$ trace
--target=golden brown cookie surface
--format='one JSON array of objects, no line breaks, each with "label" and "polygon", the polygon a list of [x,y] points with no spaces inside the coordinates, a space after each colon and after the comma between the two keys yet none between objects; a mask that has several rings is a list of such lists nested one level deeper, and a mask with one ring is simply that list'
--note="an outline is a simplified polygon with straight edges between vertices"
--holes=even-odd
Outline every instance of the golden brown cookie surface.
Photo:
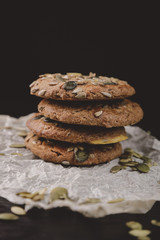
[{"label": "golden brown cookie surface", "polygon": [[140,121],[143,117],[143,112],[141,108],[138,104],[127,99],[114,101],[107,101],[106,103],[97,101],[98,102],[85,102],[57,101],[49,99],[43,99],[39,104],[38,109],[41,114],[49,118],[54,120],[71,124],[87,125],[98,126],[102,126],[108,128],[115,127],[119,127],[123,126],[132,125]]},{"label": "golden brown cookie surface", "polygon": [[33,154],[46,161],[47,161],[55,163],[60,163],[66,165],[85,166],[98,164],[107,162],[112,160],[118,157],[122,154],[122,148],[120,143],[117,143],[109,145],[99,145],[77,144],[73,144],[65,142],[51,141],[47,141],[38,137],[32,133],[29,133],[25,140],[26,146],[27,148],[31,150]]},{"label": "golden brown cookie surface", "polygon": [[84,101],[87,100],[101,100],[122,99],[131,96],[135,93],[135,89],[126,82],[118,79],[117,78],[101,76],[96,76],[96,74],[91,73],[88,75],[83,75],[79,73],[70,73],[63,75],[59,73],[55,74],[48,74],[40,75],[40,77],[30,85],[31,90],[31,94],[47,99],[64,100]]},{"label": "golden brown cookie surface", "polygon": [[29,129],[35,134],[39,137],[42,137],[47,139],[51,139],[75,143],[82,142],[92,144],[109,144],[125,140],[127,139],[127,136],[123,127],[117,128],[109,128],[109,129],[102,127],[98,127],[79,125],[73,125],[67,124],[60,122],[55,121],[45,117],[39,113],[36,113],[28,120],[26,124]]}]

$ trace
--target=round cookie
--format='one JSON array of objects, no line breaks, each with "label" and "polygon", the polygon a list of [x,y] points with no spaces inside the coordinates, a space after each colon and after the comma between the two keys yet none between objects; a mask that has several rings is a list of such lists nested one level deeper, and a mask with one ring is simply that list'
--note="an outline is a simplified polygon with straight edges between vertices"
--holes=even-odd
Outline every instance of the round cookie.
[{"label": "round cookie", "polygon": [[57,73],[54,74],[48,74],[40,75],[38,79],[31,84],[30,85],[31,90],[31,94],[47,99],[64,100],[84,101],[85,100],[101,100],[122,99],[131,96],[135,93],[135,89],[126,82],[118,79],[117,78],[101,76],[97,76],[93,72],[86,76],[79,73],[68,73],[64,75]]},{"label": "round cookie", "polygon": [[33,133],[29,133],[25,140],[26,147],[31,150],[33,154],[46,161],[47,161],[55,163],[60,163],[66,165],[85,166],[98,164],[107,162],[114,159],[118,157],[122,154],[122,148],[120,143],[117,143],[109,145],[92,145],[82,144],[80,145],[63,142],[51,141],[39,138],[35,135]]},{"label": "round cookie", "polygon": [[108,128],[115,127],[119,127],[128,125],[132,125],[140,121],[143,117],[143,112],[141,108],[138,104],[127,99],[114,101],[108,101],[107,103],[103,102],[83,102],[57,101],[49,99],[43,99],[38,106],[38,111],[44,116],[54,120],[71,124],[88,125],[98,126],[102,126]]},{"label": "round cookie", "polygon": [[39,113],[36,113],[28,120],[26,124],[29,129],[35,134],[39,137],[42,137],[47,139],[51,139],[75,143],[82,142],[80,143],[99,144],[109,144],[122,141],[127,139],[128,138],[123,127],[117,128],[109,128],[109,129],[102,127],[97,127],[81,125],[73,125],[67,124],[60,122],[55,121],[45,117]]}]

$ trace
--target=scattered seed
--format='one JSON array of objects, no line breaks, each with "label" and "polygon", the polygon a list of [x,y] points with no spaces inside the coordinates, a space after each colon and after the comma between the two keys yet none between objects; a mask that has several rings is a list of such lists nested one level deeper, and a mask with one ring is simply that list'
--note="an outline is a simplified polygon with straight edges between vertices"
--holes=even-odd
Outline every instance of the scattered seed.
[{"label": "scattered seed", "polygon": [[151,232],[150,230],[144,229],[134,229],[130,231],[129,230],[129,234],[133,236],[137,237],[141,238],[139,237],[144,237],[148,236]]},{"label": "scattered seed", "polygon": [[151,161],[151,159],[143,155],[142,157],[141,155],[141,159],[147,162],[147,161]]},{"label": "scattered seed", "polygon": [[11,212],[17,215],[25,215],[26,213],[26,211],[22,208],[18,206],[12,206],[11,208]]},{"label": "scattered seed", "polygon": [[155,220],[151,220],[151,224],[156,225],[154,226],[159,226],[160,228],[160,221]]},{"label": "scattered seed", "polygon": [[111,97],[113,96],[109,93],[107,92],[101,92],[101,94],[103,94],[105,96],[110,98]]},{"label": "scattered seed", "polygon": [[38,96],[44,96],[44,95],[46,92],[46,90],[40,90],[38,94]]},{"label": "scattered seed", "polygon": [[95,117],[100,117],[98,116],[102,115],[103,111],[99,111],[94,113]]},{"label": "scattered seed", "polygon": [[119,163],[127,163],[132,161],[132,159],[130,158],[123,158],[119,160]]},{"label": "scattered seed", "polygon": [[110,171],[112,173],[116,173],[120,171],[121,169],[122,171],[122,167],[118,165],[114,166],[113,166]]},{"label": "scattered seed", "polygon": [[50,194],[50,199],[49,203],[51,203],[56,200],[63,200],[68,199],[68,193],[67,189],[66,189],[62,187],[57,187],[53,189],[52,190]]},{"label": "scattered seed", "polygon": [[132,167],[136,166],[140,163],[133,161],[129,161],[131,162],[123,163],[125,166]]},{"label": "scattered seed", "polygon": [[23,154],[19,153],[11,153],[11,155],[23,156]]},{"label": "scattered seed", "polygon": [[102,201],[98,198],[87,198],[84,202],[80,203],[80,205],[85,204],[92,204],[101,202]]},{"label": "scattered seed", "polygon": [[58,75],[56,75],[56,80],[64,82],[64,78],[63,80],[62,76]]},{"label": "scattered seed", "polygon": [[0,220],[15,220],[19,219],[19,217],[11,213],[0,213]]},{"label": "scattered seed", "polygon": [[129,148],[125,148],[124,151],[128,153],[133,153],[133,149]]},{"label": "scattered seed", "polygon": [[142,163],[143,164],[138,164],[136,167],[138,171],[143,173],[147,173],[150,169],[146,164]]},{"label": "scattered seed", "polygon": [[137,168],[133,166],[131,166],[132,171],[137,171]]},{"label": "scattered seed", "polygon": [[158,166],[158,164],[159,163],[155,162],[154,161],[153,166]]},{"label": "scattered seed", "polygon": [[5,154],[4,153],[0,153],[1,156],[5,156]]},{"label": "scattered seed", "polygon": [[63,88],[66,90],[71,90],[77,87],[77,83],[74,81],[69,81],[67,82],[63,85]]},{"label": "scattered seed", "polygon": [[17,134],[17,135],[22,137],[26,137],[28,133],[27,131],[22,131]]},{"label": "scattered seed", "polygon": [[25,148],[26,147],[25,144],[20,144],[16,143],[18,144],[14,143],[16,144],[12,144],[8,147],[13,148]]},{"label": "scattered seed", "polygon": [[115,203],[124,201],[124,198],[116,198],[118,199],[113,199],[113,200],[106,202],[109,203]]},{"label": "scattered seed", "polygon": [[134,221],[128,221],[130,222],[126,222],[126,226],[132,229],[138,229],[139,230],[143,228],[141,223]]}]

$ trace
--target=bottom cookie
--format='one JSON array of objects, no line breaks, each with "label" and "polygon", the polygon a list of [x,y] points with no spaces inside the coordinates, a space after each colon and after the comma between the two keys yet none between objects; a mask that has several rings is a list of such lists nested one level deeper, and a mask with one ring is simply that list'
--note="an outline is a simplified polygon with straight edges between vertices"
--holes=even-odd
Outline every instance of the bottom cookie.
[{"label": "bottom cookie", "polygon": [[108,145],[99,145],[77,144],[73,144],[65,142],[61,142],[52,140],[47,140],[43,138],[38,138],[35,134],[31,133],[29,133],[25,140],[26,147],[31,150],[33,154],[46,161],[52,162],[55,163],[60,163],[64,165],[85,166],[94,165],[102,163],[108,162],[118,157],[122,154],[122,148],[120,143],[116,143]]}]

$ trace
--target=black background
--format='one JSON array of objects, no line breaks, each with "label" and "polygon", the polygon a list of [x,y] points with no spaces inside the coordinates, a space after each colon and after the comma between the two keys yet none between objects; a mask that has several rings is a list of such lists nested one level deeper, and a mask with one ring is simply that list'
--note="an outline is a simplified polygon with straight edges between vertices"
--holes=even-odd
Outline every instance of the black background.
[{"label": "black background", "polygon": [[[105,5],[99,2],[93,2],[89,6],[76,1],[73,3],[60,1],[57,5],[53,0],[51,5],[47,0],[43,4],[38,1],[27,4],[27,1],[5,1],[5,4],[0,9],[0,25],[1,29],[0,40],[1,52],[0,56],[1,60],[0,91],[0,113],[17,117],[28,114],[37,110],[37,105],[41,99],[29,94],[29,84],[33,81],[41,74],[58,72],[62,73],[71,72],[81,72],[84,74],[91,72],[95,72],[99,75],[113,76],[129,82],[136,90],[136,94],[132,99],[140,103],[144,111],[144,119],[138,125],[146,130],[150,130],[154,136],[160,138],[159,117],[160,90],[159,85],[159,41],[159,8],[154,3],[150,4],[145,1],[112,1],[112,7],[107,0]],[[147,225],[151,217],[158,216],[159,207],[155,207],[148,215],[119,215],[109,216],[99,220],[91,219],[87,219],[76,213],[66,210],[53,209],[52,211],[48,212],[34,210],[23,220],[13,225],[3,224],[3,240],[8,230],[8,237],[17,236],[26,236],[26,239],[34,239],[34,234],[40,239],[72,239],[106,239],[108,235],[111,237],[107,239],[130,239],[127,234],[127,230],[124,226],[126,220],[140,220]],[[5,200],[1,200],[1,211],[8,210],[9,204]],[[96,234],[96,226],[101,235]],[[21,230],[14,231],[14,227]],[[154,228],[154,235],[158,232]],[[56,227],[51,226],[52,222]],[[42,230],[44,226],[44,233]]]}]

